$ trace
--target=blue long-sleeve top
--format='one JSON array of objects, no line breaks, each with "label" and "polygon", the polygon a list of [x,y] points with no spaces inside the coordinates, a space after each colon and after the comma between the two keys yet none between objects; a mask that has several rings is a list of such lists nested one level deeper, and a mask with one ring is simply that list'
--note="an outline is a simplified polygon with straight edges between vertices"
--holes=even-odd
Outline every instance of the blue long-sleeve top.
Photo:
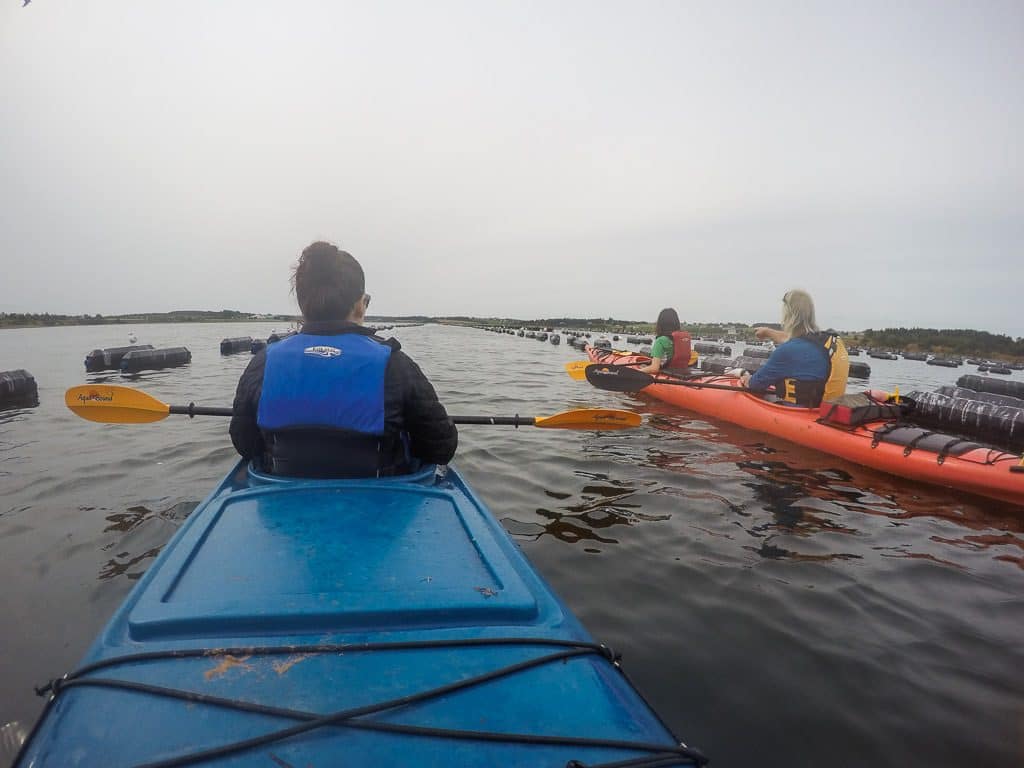
[{"label": "blue long-sleeve top", "polygon": [[786,378],[792,378],[803,381],[825,381],[828,376],[828,363],[821,345],[812,340],[802,337],[795,337],[778,346],[767,360],[751,377],[747,386],[753,392],[763,392],[769,387]]}]

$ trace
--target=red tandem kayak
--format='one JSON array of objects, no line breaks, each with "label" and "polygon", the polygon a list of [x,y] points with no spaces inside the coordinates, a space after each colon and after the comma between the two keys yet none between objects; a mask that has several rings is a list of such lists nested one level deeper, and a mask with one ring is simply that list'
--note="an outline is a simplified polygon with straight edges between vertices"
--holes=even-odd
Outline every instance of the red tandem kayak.
[{"label": "red tandem kayak", "polygon": [[[1019,455],[953,435],[893,421],[878,421],[851,428],[839,427],[821,422],[819,408],[801,408],[770,403],[751,393],[671,384],[672,377],[659,375],[656,383],[643,387],[642,391],[658,399],[681,408],[778,437],[868,467],[908,479],[956,489],[1024,506],[1024,472],[1020,471],[1021,459]],[[593,362],[608,365],[624,365],[650,362],[648,357],[588,347],[587,352]],[[739,389],[738,380],[733,377],[712,375],[693,379],[689,381]]]}]

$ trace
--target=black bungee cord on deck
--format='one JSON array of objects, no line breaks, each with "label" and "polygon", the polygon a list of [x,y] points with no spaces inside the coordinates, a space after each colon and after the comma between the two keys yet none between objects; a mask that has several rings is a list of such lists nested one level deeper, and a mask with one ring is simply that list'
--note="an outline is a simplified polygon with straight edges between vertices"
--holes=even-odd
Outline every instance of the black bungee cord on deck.
[{"label": "black bungee cord on deck", "polygon": [[[139,765],[135,768],[169,768],[196,764],[279,741],[323,727],[336,726],[420,736],[508,743],[642,750],[652,754],[613,763],[586,764],[571,760],[567,765],[573,768],[657,768],[674,765],[704,765],[708,760],[703,754],[682,744],[677,747],[624,740],[448,729],[354,719],[428,700],[547,664],[593,654],[603,657],[625,676],[618,654],[603,644],[554,639],[519,637],[369,643],[239,647],[212,649],[181,649],[130,654],[89,664],[36,690],[39,695],[51,694],[47,710],[64,689],[83,686],[114,688],[254,713],[304,721],[294,726],[214,748]],[[288,709],[125,680],[84,677],[90,673],[117,665],[148,660],[246,655],[281,655],[295,653],[334,653],[450,647],[476,647],[490,645],[547,645],[566,649],[503,667],[471,678],[374,704],[327,714]]]}]

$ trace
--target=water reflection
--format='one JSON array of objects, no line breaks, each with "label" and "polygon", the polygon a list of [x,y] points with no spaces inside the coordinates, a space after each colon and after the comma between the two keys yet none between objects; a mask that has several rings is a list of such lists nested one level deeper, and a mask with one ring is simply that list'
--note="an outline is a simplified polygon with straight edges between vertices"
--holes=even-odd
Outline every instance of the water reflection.
[{"label": "water reflection", "polygon": [[[833,457],[733,425],[704,421],[656,401],[638,400],[633,409],[648,416],[644,450],[594,447],[620,459],[631,451],[643,457],[636,463],[680,476],[679,482],[667,481],[659,488],[636,488],[632,506],[651,506],[644,494],[665,493],[694,502],[712,500],[719,502],[734,522],[759,543],[744,548],[764,559],[804,561],[857,560],[870,555],[926,559],[961,569],[969,568],[962,555],[988,553],[992,560],[1024,568],[1024,521],[1017,506],[923,485],[847,463]],[[723,486],[723,475],[735,475],[736,469],[748,476],[737,483],[744,490],[729,497],[715,491]],[[892,529],[919,520],[930,527],[910,537],[895,534]],[[860,515],[885,521],[881,529]],[[968,531],[958,536],[952,528]],[[702,487],[700,480],[716,489]]]},{"label": "water reflection", "polygon": [[13,721],[0,726],[0,765],[7,765],[11,764],[21,747],[27,737],[27,729],[23,724],[18,721]]},{"label": "water reflection", "polygon": [[9,400],[0,406],[0,423],[20,414],[23,411],[27,411],[38,407],[39,401],[36,396],[31,398],[27,398],[15,400]]},{"label": "water reflection", "polygon": [[[502,519],[505,528],[515,536],[530,540],[536,540],[543,536],[548,535],[567,543],[596,542],[603,544],[618,544],[618,539],[606,535],[613,527],[643,522],[655,522],[669,519],[669,515],[643,513],[643,499],[636,496],[647,492],[632,483],[615,480],[607,475],[576,471],[574,475],[585,482],[576,492],[544,490],[545,495],[555,500],[567,502],[554,508],[544,507],[535,508],[535,512],[543,521],[525,521],[507,517]],[[601,552],[595,548],[587,548],[588,552]]]},{"label": "water reflection", "polygon": [[[169,537],[166,526],[158,523],[169,522],[176,528],[198,505],[196,501],[180,502],[161,510],[152,510],[143,505],[128,507],[125,511],[112,513],[105,518],[108,523],[102,532],[121,534],[99,547],[103,551],[116,550],[116,554],[102,565],[98,575],[101,581],[123,576],[133,581],[141,578],[150,563],[160,552]],[[155,521],[158,525],[148,525]]]}]

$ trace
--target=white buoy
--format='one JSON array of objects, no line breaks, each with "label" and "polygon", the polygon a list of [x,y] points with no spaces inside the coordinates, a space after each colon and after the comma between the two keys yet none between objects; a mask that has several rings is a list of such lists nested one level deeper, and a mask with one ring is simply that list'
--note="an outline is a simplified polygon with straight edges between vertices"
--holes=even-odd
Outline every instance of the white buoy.
[{"label": "white buoy", "polygon": [[137,342],[137,338],[134,332],[130,331],[129,334],[128,339],[130,344],[134,344]]}]

